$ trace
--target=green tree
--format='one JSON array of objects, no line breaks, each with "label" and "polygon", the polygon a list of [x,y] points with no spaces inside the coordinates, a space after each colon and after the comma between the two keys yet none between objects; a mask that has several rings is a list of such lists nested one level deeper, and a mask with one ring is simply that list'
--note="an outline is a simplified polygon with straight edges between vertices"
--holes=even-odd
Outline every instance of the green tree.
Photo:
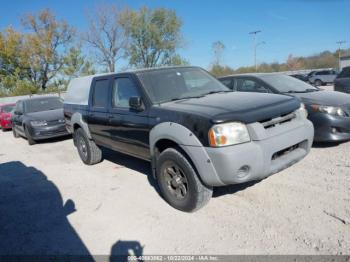
[{"label": "green tree", "polygon": [[129,58],[129,65],[137,67],[153,67],[165,65],[170,65],[174,62],[178,63],[180,60],[183,61],[175,51],[182,46],[182,37],[180,31],[182,24],[181,20],[176,15],[175,11],[162,8],[150,9],[143,7],[137,11],[124,11],[122,23],[129,40],[129,44],[127,49],[127,53]]},{"label": "green tree", "polygon": [[82,54],[80,46],[76,46],[78,47],[72,47],[70,48],[68,53],[64,58],[64,65],[62,69],[62,73],[66,76],[71,79],[72,78],[82,76],[95,74],[96,72],[91,61],[84,55]]},{"label": "green tree", "polygon": [[61,91],[62,89],[66,89],[70,80],[77,77],[95,74],[96,72],[95,68],[93,67],[93,63],[84,55],[82,54],[80,46],[78,46],[69,48],[68,54],[64,58],[64,64],[61,71],[60,75],[54,79],[52,88],[48,87],[47,89],[53,91]]},{"label": "green tree", "polygon": [[27,65],[30,70],[30,79],[33,85],[37,86],[45,90],[49,82],[59,74],[64,64],[64,59],[66,50],[73,40],[74,33],[74,29],[68,25],[68,23],[64,21],[58,21],[52,12],[46,9],[41,11],[37,14],[27,14],[22,20],[23,25],[30,31],[26,36],[25,43],[24,54],[23,54],[28,63]]},{"label": "green tree", "polygon": [[0,84],[2,91],[1,90],[2,95],[10,94],[14,92],[18,88],[22,90],[21,93],[25,92],[25,88],[29,92],[35,92],[35,88],[31,87],[31,88],[28,87],[29,85],[28,81],[30,76],[30,71],[28,66],[28,62],[25,56],[25,50],[24,35],[16,31],[10,27],[1,32],[0,33]]}]

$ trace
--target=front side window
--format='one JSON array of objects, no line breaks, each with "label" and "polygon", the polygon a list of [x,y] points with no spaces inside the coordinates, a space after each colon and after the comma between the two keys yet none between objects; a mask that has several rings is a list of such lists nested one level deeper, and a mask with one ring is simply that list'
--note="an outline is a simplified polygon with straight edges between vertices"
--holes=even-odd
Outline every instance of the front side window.
[{"label": "front side window", "polygon": [[218,80],[203,70],[199,68],[185,67],[187,68],[175,68],[156,70],[151,70],[138,73],[137,75],[153,103],[161,103],[179,99],[182,99],[202,96],[212,92],[227,92],[231,90]]},{"label": "front side window", "polygon": [[108,96],[109,84],[109,80],[107,79],[103,79],[99,80],[96,80],[94,85],[92,101],[93,107],[104,108],[108,107],[107,106]]},{"label": "front side window", "polygon": [[129,99],[136,96],[139,97],[140,95],[137,87],[131,79],[127,78],[118,78],[114,80],[113,89],[113,95],[112,99],[113,103],[113,107],[116,107],[129,108]]},{"label": "front side window", "polygon": [[240,85],[237,90],[237,91],[250,92],[268,92],[268,89],[264,86],[256,81],[248,79],[241,79],[241,81]]},{"label": "front side window", "polygon": [[220,80],[222,84],[223,82],[223,84],[231,89],[232,89],[232,87],[231,83],[232,83],[231,79],[221,79],[222,80]]}]

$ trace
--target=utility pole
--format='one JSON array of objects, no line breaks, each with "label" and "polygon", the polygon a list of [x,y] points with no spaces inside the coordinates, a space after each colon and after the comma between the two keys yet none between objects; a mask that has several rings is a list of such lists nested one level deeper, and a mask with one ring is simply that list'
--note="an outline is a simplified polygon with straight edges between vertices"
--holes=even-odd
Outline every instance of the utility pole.
[{"label": "utility pole", "polygon": [[340,41],[335,42],[339,45],[338,50],[338,56],[339,70],[341,70],[341,45],[347,43],[347,41],[342,40]]},{"label": "utility pole", "polygon": [[257,65],[256,50],[257,46],[256,41],[256,35],[262,31],[260,30],[255,31],[249,32],[249,34],[253,35],[254,47],[253,46],[254,50],[254,58],[255,70],[257,73]]}]

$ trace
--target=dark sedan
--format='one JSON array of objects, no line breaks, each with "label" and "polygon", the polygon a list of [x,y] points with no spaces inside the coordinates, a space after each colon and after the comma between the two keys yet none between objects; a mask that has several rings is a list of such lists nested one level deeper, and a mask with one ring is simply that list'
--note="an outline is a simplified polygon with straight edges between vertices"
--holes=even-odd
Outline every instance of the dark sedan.
[{"label": "dark sedan", "polygon": [[308,113],[308,118],[313,122],[315,129],[315,135],[314,140],[320,142],[338,142],[350,140],[350,95],[333,91],[327,91],[317,88],[295,78],[281,74],[245,74],[223,77],[218,79],[224,84],[235,91],[252,92],[258,92],[284,94],[297,97],[303,102]]},{"label": "dark sedan", "polygon": [[17,101],[12,121],[13,134],[16,138],[20,136],[27,138],[29,144],[31,145],[35,144],[37,140],[39,140],[51,138],[68,135],[65,125],[63,110],[63,104],[60,98],[56,97],[39,97],[27,99]]},{"label": "dark sedan", "polygon": [[291,74],[293,75],[289,75],[291,76],[298,79],[303,81],[306,82],[308,81],[308,76],[303,74]]}]

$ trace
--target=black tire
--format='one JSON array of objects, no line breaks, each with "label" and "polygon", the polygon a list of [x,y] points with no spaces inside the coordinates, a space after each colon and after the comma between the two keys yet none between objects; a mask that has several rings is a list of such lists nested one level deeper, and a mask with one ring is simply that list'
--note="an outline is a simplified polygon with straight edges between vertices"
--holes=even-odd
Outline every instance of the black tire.
[{"label": "black tire", "polygon": [[195,170],[188,159],[182,154],[180,149],[172,148],[168,148],[162,152],[159,156],[156,169],[157,181],[164,199],[173,207],[179,210],[187,212],[193,212],[206,205],[212,196],[213,189],[203,184],[199,178]]},{"label": "black tire", "polygon": [[15,129],[14,125],[12,128],[12,130],[14,138],[19,138],[19,136]]},{"label": "black tire", "polygon": [[321,81],[322,80],[316,79],[314,83],[316,87],[317,86],[318,88],[318,86],[322,86],[323,84],[323,82]]},{"label": "black tire", "polygon": [[79,128],[74,132],[74,137],[75,141],[78,151],[80,157],[83,162],[88,165],[93,165],[98,163],[102,161],[102,152],[100,148],[96,145],[94,141],[90,140],[85,133],[83,129]]},{"label": "black tire", "polygon": [[26,127],[24,128],[25,134],[25,135],[27,139],[29,145],[33,145],[37,143],[36,142],[32,137],[29,132],[27,128]]}]

